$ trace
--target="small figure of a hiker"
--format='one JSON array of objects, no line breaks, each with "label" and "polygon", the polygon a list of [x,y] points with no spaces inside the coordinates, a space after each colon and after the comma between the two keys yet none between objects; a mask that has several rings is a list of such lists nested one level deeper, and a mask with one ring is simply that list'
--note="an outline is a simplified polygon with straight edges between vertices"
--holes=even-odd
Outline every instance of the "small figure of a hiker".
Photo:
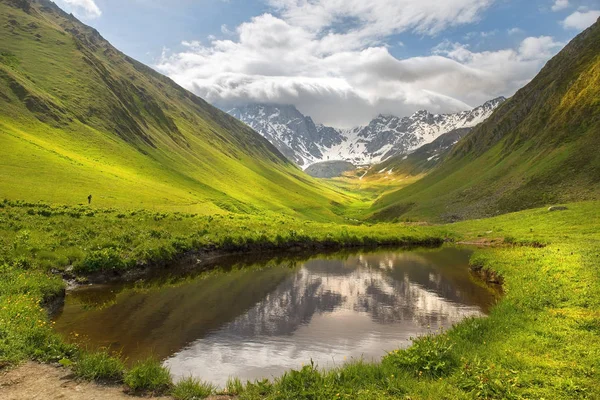
[{"label": "small figure of a hiker", "polygon": [[91,193],[87,198],[88,200],[88,204],[91,204],[92,197]]}]

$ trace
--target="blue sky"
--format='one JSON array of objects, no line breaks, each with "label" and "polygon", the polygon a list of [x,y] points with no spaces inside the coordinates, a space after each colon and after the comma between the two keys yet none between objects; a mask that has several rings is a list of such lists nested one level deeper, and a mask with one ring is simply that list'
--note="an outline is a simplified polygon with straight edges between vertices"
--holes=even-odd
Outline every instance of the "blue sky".
[{"label": "blue sky", "polygon": [[404,115],[423,108],[441,112],[449,112],[474,106],[499,95],[510,96],[535,75],[548,59],[600,15],[600,0],[373,0],[369,2],[353,0],[56,0],[59,5],[99,30],[101,34],[120,50],[170,76],[183,86],[221,107],[250,102],[291,103],[320,122],[338,126],[351,126],[364,123],[380,112]]}]

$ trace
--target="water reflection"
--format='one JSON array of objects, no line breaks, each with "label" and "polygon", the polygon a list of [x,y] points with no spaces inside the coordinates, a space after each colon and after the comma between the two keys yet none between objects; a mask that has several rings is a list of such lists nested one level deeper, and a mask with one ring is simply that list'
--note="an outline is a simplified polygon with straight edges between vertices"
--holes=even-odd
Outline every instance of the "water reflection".
[{"label": "water reflection", "polygon": [[57,329],[63,333],[77,332],[88,337],[92,344],[121,348],[125,356],[135,359],[151,353],[163,358],[175,376],[194,375],[222,385],[229,375],[250,379],[278,376],[286,369],[299,367],[312,359],[321,366],[338,364],[349,358],[377,359],[392,349],[409,344],[410,337],[450,326],[468,316],[483,315],[493,300],[493,293],[472,281],[467,266],[469,251],[447,248],[447,249],[406,252],[391,252],[312,259],[292,268],[285,266],[246,269],[194,279],[182,284],[143,289],[107,287],[79,292],[69,296],[62,314],[56,319]]}]

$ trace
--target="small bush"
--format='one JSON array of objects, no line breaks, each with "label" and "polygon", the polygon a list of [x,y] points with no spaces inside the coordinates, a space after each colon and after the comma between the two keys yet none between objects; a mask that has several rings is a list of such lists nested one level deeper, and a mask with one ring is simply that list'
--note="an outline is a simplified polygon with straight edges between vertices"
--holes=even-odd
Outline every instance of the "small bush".
[{"label": "small bush", "polygon": [[172,387],[172,382],[169,370],[161,365],[159,362],[151,358],[137,362],[132,369],[125,373],[124,380],[125,384],[134,392],[152,392],[158,394],[164,393]]},{"label": "small bush", "polygon": [[414,341],[412,346],[403,350],[396,350],[390,353],[385,357],[384,362],[397,368],[405,370],[412,373],[418,377],[422,376],[436,378],[449,374],[456,366],[456,360],[452,352],[453,345],[446,336],[439,336],[429,335],[418,338]]},{"label": "small bush", "polygon": [[216,388],[212,384],[200,381],[200,380],[190,377],[188,377],[178,382],[174,387],[171,394],[175,399],[182,400],[192,400],[203,399],[211,395],[215,392]]},{"label": "small bush", "polygon": [[104,382],[120,382],[123,380],[124,366],[121,360],[112,356],[105,351],[98,351],[100,352],[88,353],[82,353],[79,359],[74,366],[74,372],[79,377],[88,380]]}]

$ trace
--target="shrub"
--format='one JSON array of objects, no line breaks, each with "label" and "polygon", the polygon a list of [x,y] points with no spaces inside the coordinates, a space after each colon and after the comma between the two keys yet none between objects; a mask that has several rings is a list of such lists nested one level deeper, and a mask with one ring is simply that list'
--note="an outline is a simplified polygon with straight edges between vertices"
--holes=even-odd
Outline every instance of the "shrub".
[{"label": "shrub", "polygon": [[82,353],[74,366],[74,371],[77,376],[83,379],[104,382],[120,382],[123,380],[124,366],[121,360],[112,356],[106,351],[99,351],[92,353]]},{"label": "shrub", "polygon": [[216,388],[212,384],[201,381],[192,377],[188,377],[178,382],[174,387],[171,394],[175,399],[182,400],[192,400],[203,399],[211,395],[215,392]]},{"label": "shrub", "polygon": [[418,377],[422,376],[436,378],[449,374],[456,366],[456,360],[452,351],[453,345],[447,337],[441,336],[427,335],[414,340],[412,347],[402,350],[396,350],[390,353],[384,358],[384,362],[397,368],[405,370],[412,373]]},{"label": "shrub", "polygon": [[172,382],[169,370],[161,365],[159,362],[151,358],[147,359],[148,360],[139,361],[125,374],[124,379],[125,384],[134,392],[152,392],[157,394],[164,393],[170,389],[172,385]]}]

